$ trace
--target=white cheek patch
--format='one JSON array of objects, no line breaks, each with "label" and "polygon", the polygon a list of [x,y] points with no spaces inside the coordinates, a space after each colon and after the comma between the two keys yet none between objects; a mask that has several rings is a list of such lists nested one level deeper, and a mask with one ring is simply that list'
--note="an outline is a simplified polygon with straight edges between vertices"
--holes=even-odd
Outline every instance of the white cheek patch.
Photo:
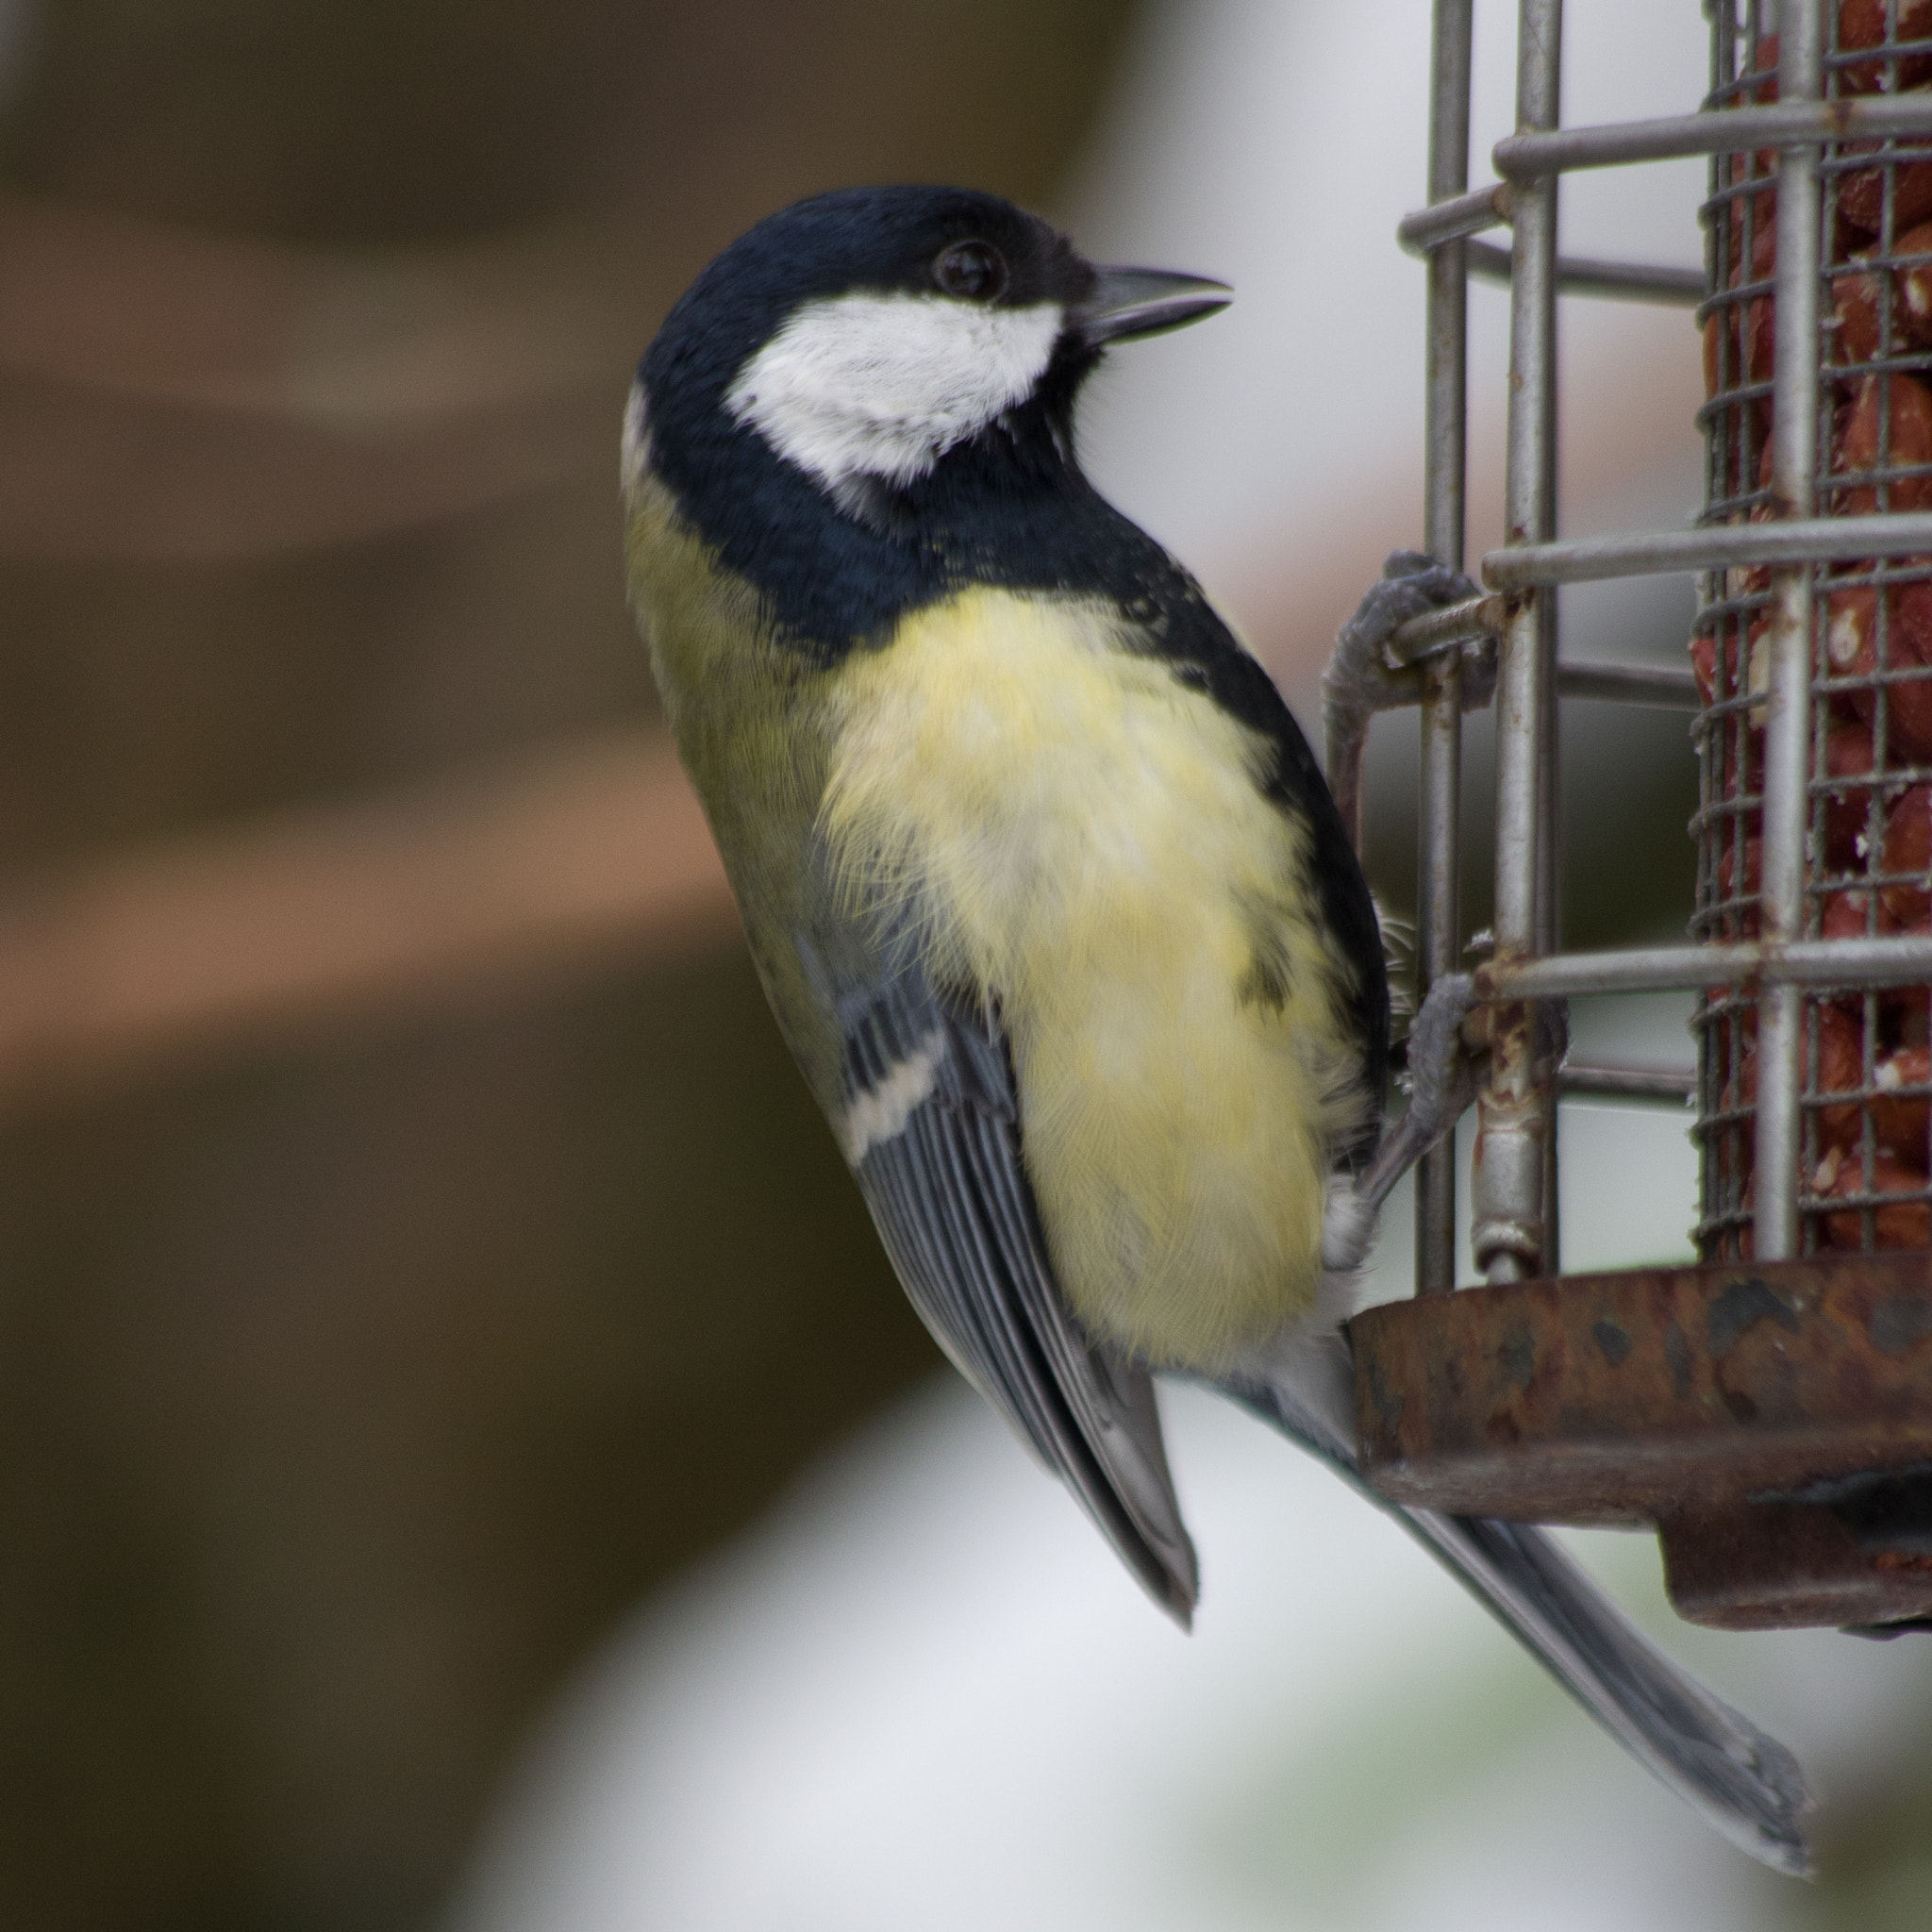
[{"label": "white cheek patch", "polygon": [[900,486],[926,474],[948,449],[978,433],[1029,393],[1050,361],[1064,318],[1055,303],[1016,309],[991,308],[938,295],[853,293],[808,303],[741,370],[724,400],[733,417],[753,426],[777,453],[834,491],[862,476]]}]

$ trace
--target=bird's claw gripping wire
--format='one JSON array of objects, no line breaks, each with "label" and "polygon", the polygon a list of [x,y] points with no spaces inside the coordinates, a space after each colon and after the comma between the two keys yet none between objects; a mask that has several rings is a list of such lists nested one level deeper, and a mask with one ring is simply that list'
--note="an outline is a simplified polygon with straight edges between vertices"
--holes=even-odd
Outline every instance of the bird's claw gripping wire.
[{"label": "bird's claw gripping wire", "polygon": [[1477,1006],[1473,975],[1457,973],[1439,977],[1423,1002],[1408,1034],[1408,1105],[1356,1183],[1357,1196],[1372,1213],[1378,1210],[1400,1177],[1453,1128],[1474,1097],[1487,1050],[1467,1039],[1464,1024]]},{"label": "bird's claw gripping wire", "polygon": [[[1407,1107],[1353,1185],[1355,1209],[1348,1225],[1361,1227],[1360,1247],[1365,1256],[1376,1215],[1399,1179],[1453,1129],[1475,1097],[1490,1054],[1473,974],[1454,974],[1441,976],[1432,985],[1410,1028],[1407,1041]],[[1561,1000],[1538,1003],[1533,1054],[1540,1077],[1552,1081],[1568,1050],[1567,1004]],[[1360,1256],[1341,1257],[1341,1265],[1359,1265]]]},{"label": "bird's claw gripping wire", "polygon": [[[1398,550],[1386,559],[1382,578],[1370,589],[1340,633],[1323,681],[1324,735],[1328,782],[1353,842],[1360,848],[1360,762],[1370,720],[1376,712],[1420,702],[1423,690],[1422,673],[1396,661],[1388,651],[1389,641],[1404,624],[1429,611],[1482,597],[1480,588],[1465,575],[1421,553]],[[1480,636],[1456,644],[1462,664],[1461,699],[1464,710],[1487,705],[1494,690],[1495,641]]]}]

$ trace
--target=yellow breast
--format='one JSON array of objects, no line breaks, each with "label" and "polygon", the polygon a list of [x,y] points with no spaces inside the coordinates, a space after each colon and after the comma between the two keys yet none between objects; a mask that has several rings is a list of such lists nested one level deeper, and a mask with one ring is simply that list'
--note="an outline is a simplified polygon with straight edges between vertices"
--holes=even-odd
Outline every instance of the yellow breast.
[{"label": "yellow breast", "polygon": [[1313,1305],[1327,1178],[1337,1140],[1358,1127],[1369,1103],[1341,1010],[1345,969],[1324,943],[1307,875],[1306,829],[1260,792],[1271,747],[1155,659],[1132,654],[1109,612],[1097,604],[974,591],[909,620],[888,647],[846,661],[834,691],[823,827],[850,887],[936,908],[924,939],[939,978],[997,1001],[1013,1046],[1026,1158],[1058,1276],[1087,1327],[1159,1365],[1212,1371]]}]

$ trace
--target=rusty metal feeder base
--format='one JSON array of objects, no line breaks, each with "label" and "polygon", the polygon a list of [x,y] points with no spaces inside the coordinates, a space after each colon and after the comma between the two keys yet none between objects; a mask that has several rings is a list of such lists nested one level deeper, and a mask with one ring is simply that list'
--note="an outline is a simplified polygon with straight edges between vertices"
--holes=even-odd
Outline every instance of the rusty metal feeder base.
[{"label": "rusty metal feeder base", "polygon": [[1932,1615],[1932,1255],[1907,1254],[1662,1269],[1545,1279],[1390,1303],[1355,1319],[1357,1422],[1367,1480],[1391,1499],[1438,1510],[1547,1523],[1657,1525],[1673,1606],[1690,1621],[1735,1629],[1820,1624],[1907,1627]]}]

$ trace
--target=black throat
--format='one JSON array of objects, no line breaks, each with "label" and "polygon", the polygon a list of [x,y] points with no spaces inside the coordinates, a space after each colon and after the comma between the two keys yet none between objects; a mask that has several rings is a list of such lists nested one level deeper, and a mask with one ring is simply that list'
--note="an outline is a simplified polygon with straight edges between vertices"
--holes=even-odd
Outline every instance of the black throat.
[{"label": "black throat", "polygon": [[1073,399],[1095,355],[1069,338],[1030,396],[904,486],[861,478],[836,493],[775,452],[754,427],[730,418],[715,390],[702,401],[688,383],[653,383],[649,358],[641,373],[649,405],[653,468],[724,567],[760,591],[781,640],[821,664],[888,638],[904,616],[972,586],[1126,597],[1151,621],[1170,599],[1199,593],[1162,550],[1100,496],[1080,470],[1073,453]]}]

